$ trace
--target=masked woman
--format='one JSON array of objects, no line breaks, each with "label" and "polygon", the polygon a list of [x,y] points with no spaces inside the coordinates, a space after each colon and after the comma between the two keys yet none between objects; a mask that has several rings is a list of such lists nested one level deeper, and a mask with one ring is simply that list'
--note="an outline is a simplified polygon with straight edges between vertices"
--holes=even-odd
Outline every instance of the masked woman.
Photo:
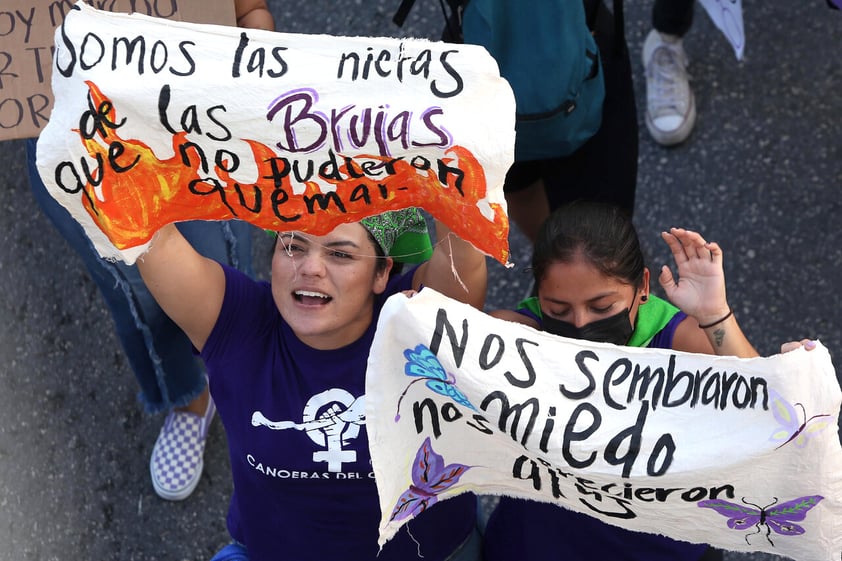
[{"label": "masked woman", "polygon": [[[726,298],[722,249],[695,232],[675,227],[660,235],[670,248],[678,270],[678,280],[665,265],[657,278],[670,303],[650,293],[650,272],[645,266],[638,238],[628,214],[614,207],[593,203],[573,203],[554,212],[542,227],[535,245],[532,264],[537,296],[522,302],[518,310],[495,311],[492,315],[566,337],[631,346],[667,349],[747,358],[759,355],[741,330]],[[524,559],[547,561],[601,561],[605,560],[690,561],[721,559],[721,553],[704,545],[676,541],[659,535],[632,532],[551,504],[503,497],[489,518],[485,533],[485,561],[512,561]]]}]

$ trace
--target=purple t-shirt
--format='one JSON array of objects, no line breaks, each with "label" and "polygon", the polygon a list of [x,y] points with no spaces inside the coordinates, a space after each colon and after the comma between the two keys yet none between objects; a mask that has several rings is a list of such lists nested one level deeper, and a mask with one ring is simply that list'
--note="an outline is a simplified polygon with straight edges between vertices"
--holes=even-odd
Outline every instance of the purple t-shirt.
[{"label": "purple t-shirt", "polygon": [[366,364],[380,310],[387,296],[410,288],[413,270],[391,279],[385,293],[376,299],[374,318],[366,333],[354,343],[336,350],[318,351],[301,342],[282,318],[274,302],[268,282],[256,282],[232,268],[225,268],[226,288],[220,316],[201,354],[208,368],[211,392],[226,431],[234,485],[227,525],[232,537],[246,546],[251,561],[323,561],[331,558],[346,561],[404,561],[422,555],[425,561],[443,560],[467,539],[475,524],[475,496],[467,494],[443,502],[414,519],[378,552],[379,503],[369,455],[365,422],[364,393]]}]

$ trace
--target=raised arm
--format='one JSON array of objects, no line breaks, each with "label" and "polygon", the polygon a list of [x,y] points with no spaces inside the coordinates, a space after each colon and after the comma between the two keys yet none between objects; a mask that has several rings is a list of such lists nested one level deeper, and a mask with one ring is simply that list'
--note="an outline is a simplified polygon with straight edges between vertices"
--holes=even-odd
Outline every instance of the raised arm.
[{"label": "raised arm", "polygon": [[[184,331],[198,350],[202,349],[218,317],[224,296],[225,284],[224,274],[220,265],[196,252],[174,225],[170,223],[158,232],[150,249],[137,263],[140,272],[148,288],[166,314]],[[274,19],[265,0],[233,0],[238,27],[275,31]]]},{"label": "raised arm", "polygon": [[202,349],[215,324],[220,312],[225,288],[224,272],[218,263],[199,254],[182,235],[173,223],[158,231],[148,252],[137,261],[137,265],[147,287],[163,310],[187,335],[198,350]]},{"label": "raised arm", "polygon": [[669,267],[663,266],[658,280],[670,301],[692,318],[681,323],[676,332],[673,347],[678,350],[747,358],[759,356],[757,352],[744,335],[727,301],[723,265],[723,253],[718,244],[706,241],[699,233],[674,227],[668,232],[663,232],[662,237],[671,249],[680,278],[675,279]]},{"label": "raised arm", "polygon": [[487,283],[487,274],[486,257],[469,243],[456,236],[446,225],[436,219],[436,244],[431,258],[417,269],[413,279],[413,286],[417,291],[422,286],[429,287],[449,297],[471,305],[482,311],[485,302]]},{"label": "raised arm", "polygon": [[249,28],[262,29],[271,31],[275,30],[274,18],[269,10],[265,0],[234,0],[237,23],[238,27]]}]

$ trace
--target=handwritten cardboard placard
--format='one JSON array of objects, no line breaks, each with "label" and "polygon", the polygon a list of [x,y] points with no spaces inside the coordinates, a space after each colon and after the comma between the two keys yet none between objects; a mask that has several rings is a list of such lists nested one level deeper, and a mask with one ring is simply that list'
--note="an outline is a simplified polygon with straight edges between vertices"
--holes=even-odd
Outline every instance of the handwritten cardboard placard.
[{"label": "handwritten cardboard placard", "polygon": [[[47,123],[53,104],[53,99],[50,84],[54,32],[74,5],[70,0],[4,0],[0,9],[0,140],[35,137]],[[88,4],[103,10],[118,12],[138,12],[149,16],[202,23],[235,25],[234,4],[229,0],[87,0]]]},{"label": "handwritten cardboard placard", "polygon": [[68,14],[57,34],[53,87],[56,108],[38,143],[38,169],[51,194],[82,224],[102,257],[132,262],[147,249],[154,232],[166,223],[195,219],[214,220],[241,219],[272,230],[301,230],[321,235],[342,224],[387,210],[416,206],[426,209],[479,249],[505,264],[508,256],[508,226],[502,184],[513,158],[515,99],[492,58],[482,47],[415,40],[298,35],[184,23],[98,11],[77,3],[81,9]]},{"label": "handwritten cardboard placard", "polygon": [[425,288],[411,299],[399,294],[388,300],[379,321],[368,364],[366,387],[366,420],[381,509],[380,545],[416,514],[440,501],[464,492],[513,496],[553,503],[626,528],[737,551],[765,551],[804,561],[840,559],[842,540],[842,451],[836,431],[842,393],[825,346],[765,358],[738,359],[570,340],[494,318]]}]

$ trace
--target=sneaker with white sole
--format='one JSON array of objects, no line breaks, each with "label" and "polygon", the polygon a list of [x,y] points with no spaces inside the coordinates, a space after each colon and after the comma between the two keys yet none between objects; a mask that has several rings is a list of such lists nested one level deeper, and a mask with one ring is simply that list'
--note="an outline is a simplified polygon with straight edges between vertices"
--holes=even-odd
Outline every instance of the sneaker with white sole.
[{"label": "sneaker with white sole", "polygon": [[695,124],[696,114],[694,96],[689,84],[689,76],[687,72],[688,59],[684,50],[681,37],[662,34],[653,29],[647,36],[642,51],[643,64],[646,72],[646,125],[653,139],[660,144],[667,146],[681,143],[689,136]]},{"label": "sneaker with white sole", "polygon": [[168,414],[154,447],[150,461],[150,473],[154,489],[160,497],[167,500],[178,501],[186,499],[196,487],[201,477],[203,469],[203,455],[208,431],[215,412],[213,400],[209,397],[206,412],[203,416],[184,411],[172,411]]}]

